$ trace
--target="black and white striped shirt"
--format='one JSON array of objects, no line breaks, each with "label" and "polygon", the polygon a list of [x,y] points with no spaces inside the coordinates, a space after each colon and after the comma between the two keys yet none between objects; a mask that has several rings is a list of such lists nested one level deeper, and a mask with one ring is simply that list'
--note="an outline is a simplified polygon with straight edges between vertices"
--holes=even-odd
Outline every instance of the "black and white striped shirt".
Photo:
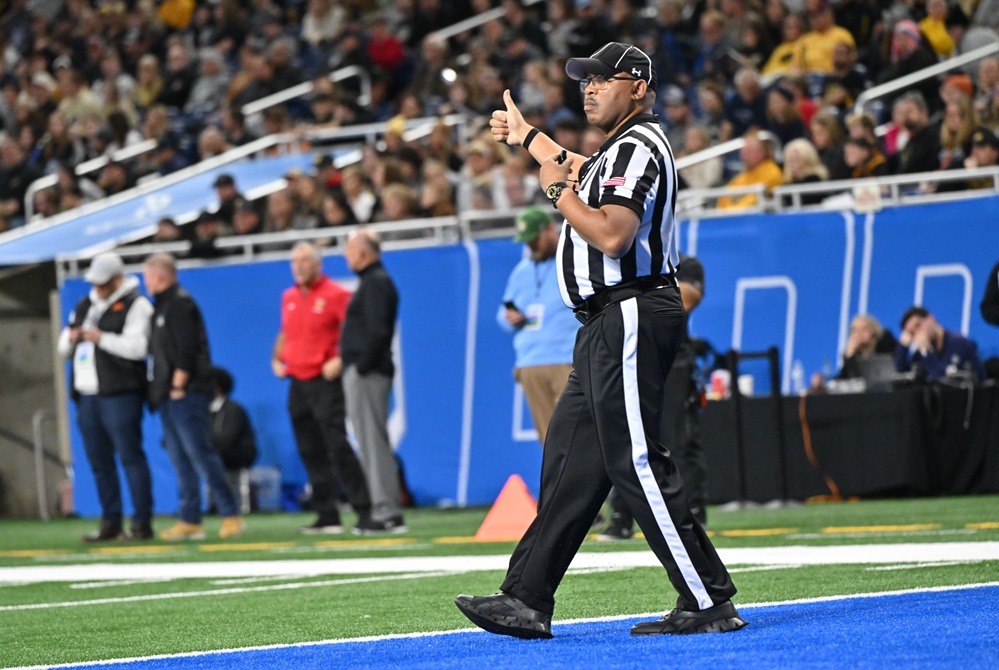
[{"label": "black and white striped shirt", "polygon": [[594,209],[609,204],[626,206],[641,219],[635,242],[630,250],[619,259],[610,258],[588,243],[566,223],[561,232],[558,251],[558,281],[563,300],[568,307],[576,307],[583,301],[609,287],[644,276],[671,275],[678,264],[677,234],[674,220],[677,180],[674,157],[663,130],[655,116],[642,113],[632,119],[583,164],[580,170],[578,196]]}]

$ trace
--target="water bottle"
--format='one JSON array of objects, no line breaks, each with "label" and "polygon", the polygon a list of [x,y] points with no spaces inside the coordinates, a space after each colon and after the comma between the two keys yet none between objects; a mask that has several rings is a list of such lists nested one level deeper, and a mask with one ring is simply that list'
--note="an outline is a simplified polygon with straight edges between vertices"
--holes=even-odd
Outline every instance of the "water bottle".
[{"label": "water bottle", "polygon": [[793,394],[797,395],[801,395],[805,393],[806,389],[805,369],[800,360],[795,360],[793,363],[791,373],[791,389]]}]

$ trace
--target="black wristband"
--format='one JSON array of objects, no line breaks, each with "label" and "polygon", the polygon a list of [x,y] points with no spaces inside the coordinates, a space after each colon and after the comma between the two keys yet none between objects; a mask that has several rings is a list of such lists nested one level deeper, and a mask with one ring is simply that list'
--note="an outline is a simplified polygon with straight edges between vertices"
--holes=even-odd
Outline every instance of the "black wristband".
[{"label": "black wristband", "polygon": [[530,142],[532,142],[536,135],[540,134],[540,131],[536,128],[532,128],[528,133],[522,143],[522,148],[529,149]]}]

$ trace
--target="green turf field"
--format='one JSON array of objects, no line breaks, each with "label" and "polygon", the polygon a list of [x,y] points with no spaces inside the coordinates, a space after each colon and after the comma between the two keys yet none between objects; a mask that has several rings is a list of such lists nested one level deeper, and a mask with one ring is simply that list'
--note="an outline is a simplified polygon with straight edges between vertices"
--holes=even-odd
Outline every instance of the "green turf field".
[{"label": "green turf field", "polygon": [[[460,628],[470,626],[451,603],[454,594],[495,592],[512,543],[476,543],[471,539],[488,510],[464,510],[410,510],[407,534],[369,540],[350,535],[301,537],[294,529],[312,519],[305,515],[252,515],[245,536],[227,541],[214,540],[218,519],[207,520],[208,541],[181,544],[121,542],[97,546],[80,544],[79,537],[95,528],[92,520],[0,521],[0,667],[10,667]],[[728,563],[740,592],[736,604],[784,601],[811,597],[999,581],[999,496],[819,504],[772,509],[710,510],[711,533],[720,552],[741,558]],[[559,591],[555,620],[669,610],[674,597],[661,569],[632,562],[652,556],[641,539],[619,543],[586,542],[580,553],[597,567],[571,569]],[[158,529],[166,529],[171,520],[158,519]]]}]

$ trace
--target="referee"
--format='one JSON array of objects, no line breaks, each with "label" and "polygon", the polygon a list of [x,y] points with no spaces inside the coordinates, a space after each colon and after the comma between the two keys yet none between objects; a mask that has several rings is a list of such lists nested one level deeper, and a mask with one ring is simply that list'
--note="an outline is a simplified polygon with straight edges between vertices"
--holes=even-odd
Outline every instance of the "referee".
[{"label": "referee", "polygon": [[584,324],[577,333],[573,357],[573,370],[553,415],[544,452],[538,515],[515,549],[500,593],[488,596],[457,596],[456,605],[472,622],[490,632],[524,638],[550,638],[555,591],[613,484],[620,491],[679,595],[676,607],[659,620],[634,625],[632,635],[675,634],[734,631],[746,625],[729,599],[737,591],[703,528],[691,516],[680,476],[667,451],[661,447],[658,425],[666,378],[684,335],[684,311],[674,274],[678,261],[674,221],[677,181],[673,156],[657,118],[650,113],[657,83],[650,58],[635,46],[611,42],[587,58],[572,58],[566,64],[567,75],[580,83],[586,119],[606,134],[607,141],[589,158],[569,153],[524,120],[507,90],[504,94],[506,109],[494,112],[490,125],[495,139],[524,147],[541,163],[540,182],[552,204],[567,219],[560,234],[557,271],[562,298]]}]

